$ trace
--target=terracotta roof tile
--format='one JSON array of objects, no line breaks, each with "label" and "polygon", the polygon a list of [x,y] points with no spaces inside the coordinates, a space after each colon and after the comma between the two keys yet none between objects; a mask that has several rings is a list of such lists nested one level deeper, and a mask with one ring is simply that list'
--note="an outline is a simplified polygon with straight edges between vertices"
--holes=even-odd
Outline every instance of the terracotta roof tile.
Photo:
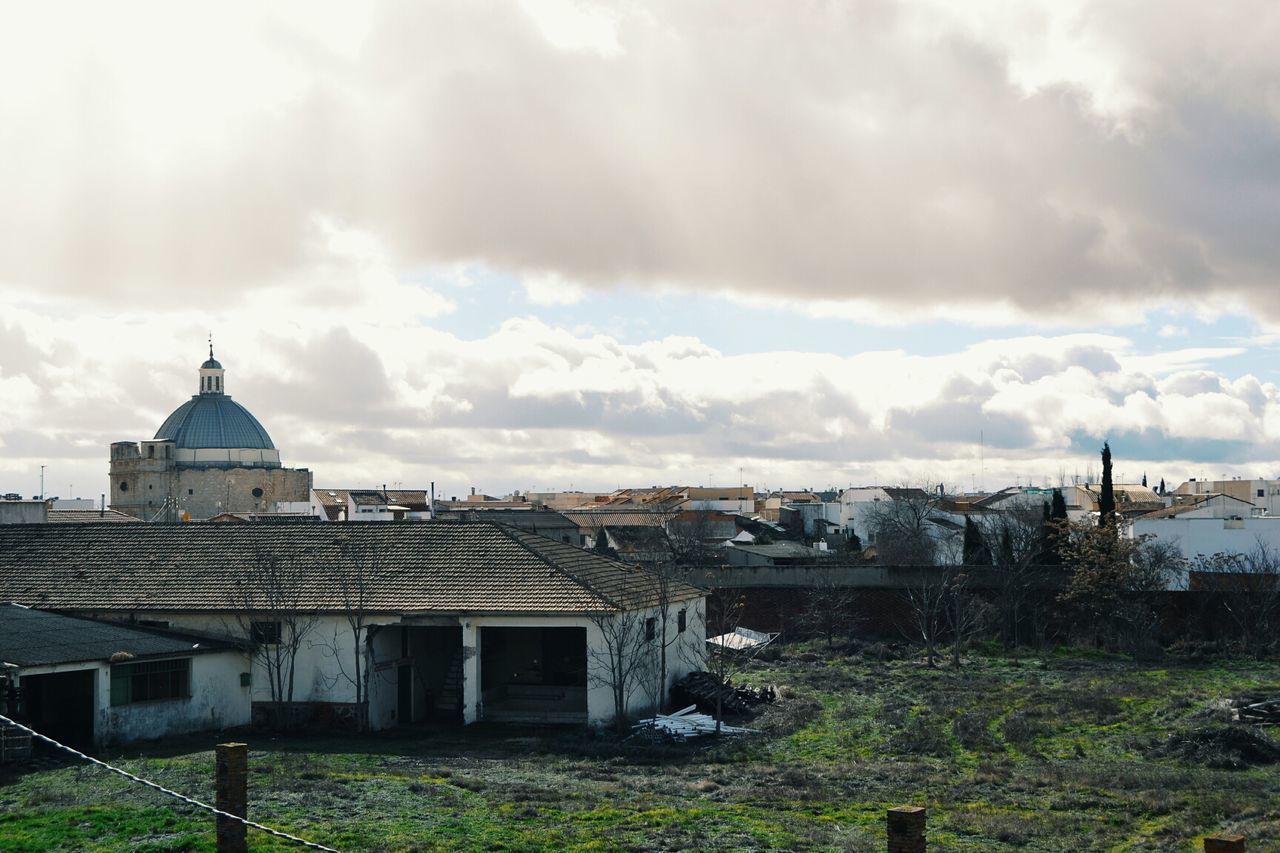
[{"label": "terracotta roof tile", "polygon": [[[378,566],[369,588],[368,610],[413,613],[591,613],[643,606],[654,601],[651,577],[639,569],[582,549],[498,524],[480,521],[469,523],[346,523],[299,525],[136,524],[33,525],[0,527],[0,598],[35,607],[68,610],[224,611],[235,607],[234,584],[263,554],[298,561],[303,587],[299,597],[306,608],[319,611],[339,611],[343,605],[334,583],[334,567],[344,561],[344,549],[355,546],[376,557]],[[679,598],[695,598],[703,593],[693,587],[681,587]]]}]

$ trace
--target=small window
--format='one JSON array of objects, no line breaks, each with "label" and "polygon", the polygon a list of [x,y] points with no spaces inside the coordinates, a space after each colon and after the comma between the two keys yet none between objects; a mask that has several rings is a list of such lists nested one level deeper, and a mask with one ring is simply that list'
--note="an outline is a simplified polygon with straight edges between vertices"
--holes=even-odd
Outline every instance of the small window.
[{"label": "small window", "polygon": [[119,485],[119,490],[122,492],[127,492],[129,488],[129,485],[127,481],[122,481]]},{"label": "small window", "polygon": [[154,484],[148,484],[148,489],[151,490],[154,488]]},{"label": "small window", "polygon": [[188,490],[188,495],[192,495],[194,494],[194,490],[190,488]]},{"label": "small window", "polygon": [[250,639],[254,644],[273,645],[281,643],[281,623],[277,621],[256,621],[251,623],[250,630]]},{"label": "small window", "polygon": [[656,637],[656,619],[651,617],[645,620],[645,637],[646,641],[653,641]]},{"label": "small window", "polygon": [[682,633],[686,630],[687,624],[687,612],[685,608],[678,611],[677,618],[678,633]]},{"label": "small window", "polygon": [[118,664],[111,666],[111,705],[116,706],[151,701],[189,697],[190,657],[170,660],[141,662],[129,664]]},{"label": "small window", "polygon": [[155,454],[155,449],[154,445],[148,445],[148,458],[154,458]]},{"label": "small window", "polygon": [[253,497],[257,498],[261,498],[263,495],[263,489],[259,487],[252,488],[252,492]]},{"label": "small window", "polygon": [[1265,495],[1265,489],[1258,489],[1257,492],[1257,497],[1264,497]]}]

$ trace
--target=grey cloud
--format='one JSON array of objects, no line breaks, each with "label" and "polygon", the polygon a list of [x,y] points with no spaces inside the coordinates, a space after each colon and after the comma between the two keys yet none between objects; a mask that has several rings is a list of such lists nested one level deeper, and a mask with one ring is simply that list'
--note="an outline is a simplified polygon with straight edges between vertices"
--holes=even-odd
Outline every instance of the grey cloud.
[{"label": "grey cloud", "polygon": [[[467,2],[380,6],[368,41],[354,61],[332,56],[280,21],[272,24],[279,51],[307,75],[303,95],[227,128],[225,146],[196,151],[170,171],[156,171],[123,129],[112,108],[127,98],[106,68],[68,59],[48,114],[13,120],[10,149],[63,152],[41,168],[18,171],[30,158],[9,156],[1,174],[16,190],[0,211],[0,277],[99,298],[118,293],[157,298],[174,288],[240,290],[320,264],[310,224],[317,213],[377,233],[404,268],[468,259],[513,272],[556,271],[591,285],[677,283],[685,287],[877,300],[892,304],[1007,301],[1027,311],[1055,317],[1122,295],[1199,299],[1211,291],[1240,292],[1270,317],[1280,317],[1273,283],[1280,259],[1270,224],[1280,215],[1280,136],[1269,105],[1274,56],[1237,49],[1235,29],[1178,30],[1164,40],[1149,39],[1145,24],[1158,6],[1118,10],[1099,3],[1077,25],[1100,28],[1123,51],[1122,69],[1171,68],[1135,80],[1157,106],[1134,113],[1132,134],[1119,133],[1089,111],[1089,94],[1058,85],[1028,96],[1010,83],[1001,46],[955,31],[933,41],[912,34],[899,4],[883,2],[786,7],[665,3],[620,12],[620,57],[557,50],[511,5]],[[1276,24],[1275,5],[1261,2],[1232,16],[1261,31]],[[65,127],[51,120],[59,112],[77,117]]]}]

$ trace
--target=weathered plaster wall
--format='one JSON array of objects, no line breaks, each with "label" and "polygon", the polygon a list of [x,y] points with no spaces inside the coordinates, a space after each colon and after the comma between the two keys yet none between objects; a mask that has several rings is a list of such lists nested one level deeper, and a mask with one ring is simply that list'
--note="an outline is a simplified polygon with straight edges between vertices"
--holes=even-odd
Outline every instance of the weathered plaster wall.
[{"label": "weathered plaster wall", "polygon": [[250,688],[240,686],[240,673],[247,670],[247,659],[241,653],[231,651],[196,655],[191,658],[190,697],[111,706],[110,701],[111,683],[110,664],[100,670],[97,687],[98,707],[96,726],[97,741],[104,743],[126,742],[201,731],[212,731],[248,725],[250,721]]}]

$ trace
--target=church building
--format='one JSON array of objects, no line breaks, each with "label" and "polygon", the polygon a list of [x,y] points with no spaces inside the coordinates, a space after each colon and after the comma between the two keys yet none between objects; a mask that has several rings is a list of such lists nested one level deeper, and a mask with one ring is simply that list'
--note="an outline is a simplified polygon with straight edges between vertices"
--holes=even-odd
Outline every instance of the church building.
[{"label": "church building", "polygon": [[273,512],[278,502],[308,502],[313,479],[310,470],[283,468],[278,450],[263,426],[249,411],[225,393],[225,370],[214,357],[211,344],[208,359],[199,368],[199,393],[177,408],[163,423],[152,440],[113,442],[110,449],[111,508],[146,521],[173,521],[203,519],[227,512]]}]

